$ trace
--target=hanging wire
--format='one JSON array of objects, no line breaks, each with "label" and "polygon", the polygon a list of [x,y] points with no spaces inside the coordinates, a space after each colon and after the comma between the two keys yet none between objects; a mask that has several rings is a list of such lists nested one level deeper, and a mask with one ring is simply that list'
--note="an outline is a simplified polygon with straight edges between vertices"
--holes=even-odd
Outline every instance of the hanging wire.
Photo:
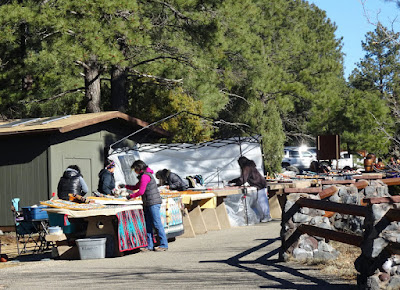
[{"label": "hanging wire", "polygon": [[[113,143],[109,147],[109,152],[111,152],[113,148],[112,147],[117,144],[131,137],[144,130],[173,118],[177,117],[178,115],[185,114],[196,116],[203,119],[207,120],[218,126],[223,125],[234,127],[238,129],[242,132],[249,136],[248,138],[253,139],[253,143],[260,143],[260,141],[253,135],[260,136],[255,133],[251,135],[243,129],[243,125],[249,129],[249,127],[247,124],[235,123],[228,122],[222,119],[218,120],[213,119],[209,117],[202,116],[198,114],[193,113],[186,111],[181,111],[174,114],[168,116],[152,123],[132,133]],[[196,148],[199,148],[205,146],[215,147],[219,148],[225,145],[217,146],[213,146],[213,143],[223,143],[223,141],[217,141],[215,142],[211,141],[206,142],[198,144],[193,144],[187,146],[194,146],[192,147],[200,146]],[[176,145],[170,144],[165,146],[157,151],[151,151],[156,152],[161,151],[167,149],[175,149]],[[241,144],[240,136],[237,144]],[[137,152],[142,150],[136,149]],[[230,142],[226,144],[233,144]],[[159,145],[160,148],[164,146]]]}]

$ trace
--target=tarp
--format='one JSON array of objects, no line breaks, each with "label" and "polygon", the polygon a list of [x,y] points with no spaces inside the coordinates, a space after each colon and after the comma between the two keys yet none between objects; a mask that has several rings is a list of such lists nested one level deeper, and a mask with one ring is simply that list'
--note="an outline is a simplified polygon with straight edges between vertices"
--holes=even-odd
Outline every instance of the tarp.
[{"label": "tarp", "polygon": [[[187,176],[202,175],[206,187],[221,186],[228,181],[240,176],[240,168],[237,161],[241,155],[253,160],[256,164],[258,170],[263,174],[263,165],[261,147],[258,142],[254,142],[254,138],[241,138],[239,144],[236,137],[231,139],[217,140],[207,143],[202,143],[202,146],[193,146],[193,144],[174,144],[177,146],[171,146],[165,147],[165,144],[138,144],[137,147],[130,150],[116,151],[110,154],[109,159],[116,163],[116,169],[114,173],[116,183],[131,184],[137,184],[136,174],[132,171],[130,167],[134,160],[141,159],[155,172],[166,168],[177,174],[183,178]],[[147,149],[144,151],[140,151],[142,147]],[[160,147],[167,149],[159,150]]]}]

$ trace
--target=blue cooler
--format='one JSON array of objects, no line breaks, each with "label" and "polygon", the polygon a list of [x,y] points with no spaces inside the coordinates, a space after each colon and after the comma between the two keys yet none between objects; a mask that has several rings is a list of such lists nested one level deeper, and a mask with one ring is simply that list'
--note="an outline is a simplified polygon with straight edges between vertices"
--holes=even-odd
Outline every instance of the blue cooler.
[{"label": "blue cooler", "polygon": [[42,209],[47,208],[47,206],[38,206],[36,207],[22,207],[22,209],[25,222],[26,221],[38,220],[43,219],[48,219],[48,212]]}]

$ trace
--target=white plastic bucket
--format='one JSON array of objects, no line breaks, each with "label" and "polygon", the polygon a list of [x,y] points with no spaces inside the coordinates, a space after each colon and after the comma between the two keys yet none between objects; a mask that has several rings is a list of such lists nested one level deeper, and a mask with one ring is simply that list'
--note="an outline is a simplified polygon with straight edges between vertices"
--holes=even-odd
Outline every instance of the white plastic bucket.
[{"label": "white plastic bucket", "polygon": [[100,259],[105,258],[106,248],[106,238],[88,238],[84,239],[77,239],[76,241],[78,248],[81,260],[94,259]]}]

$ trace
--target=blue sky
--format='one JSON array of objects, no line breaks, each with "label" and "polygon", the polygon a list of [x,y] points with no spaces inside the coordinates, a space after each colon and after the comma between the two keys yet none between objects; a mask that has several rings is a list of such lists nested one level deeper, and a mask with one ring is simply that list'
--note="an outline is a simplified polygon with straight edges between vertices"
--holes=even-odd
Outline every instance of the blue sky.
[{"label": "blue sky", "polygon": [[[394,3],[386,2],[383,0],[307,0],[309,3],[313,3],[321,9],[326,11],[327,15],[337,26],[336,37],[343,37],[343,46],[342,50],[345,54],[344,59],[344,67],[346,79],[355,67],[357,62],[364,57],[365,53],[362,49],[361,45],[361,41],[365,40],[365,34],[375,29],[374,25],[368,22],[376,23],[378,19],[385,27],[391,27],[395,19],[394,27],[395,31],[400,31],[400,10]],[[365,15],[361,1],[363,1],[368,17]]]}]

